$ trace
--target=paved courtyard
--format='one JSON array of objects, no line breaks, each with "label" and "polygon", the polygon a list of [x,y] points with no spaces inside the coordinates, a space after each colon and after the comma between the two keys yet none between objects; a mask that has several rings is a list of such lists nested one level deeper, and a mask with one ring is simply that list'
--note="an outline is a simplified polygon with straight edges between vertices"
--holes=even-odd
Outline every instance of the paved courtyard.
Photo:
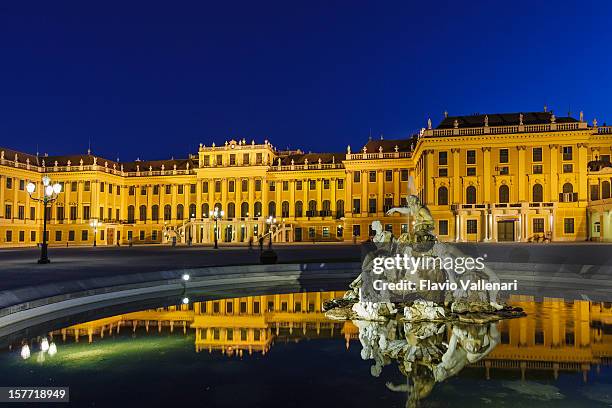
[{"label": "paved courtyard", "polygon": [[[210,247],[133,246],[135,247],[108,247],[50,248],[48,253],[53,263],[46,265],[37,265],[39,250],[35,248],[13,249],[0,249],[0,290],[85,278],[188,268],[253,264],[259,264],[259,249],[255,247],[251,250],[243,246],[223,246],[216,250]],[[481,256],[485,254],[488,262],[493,262],[588,265],[612,265],[612,245],[606,244],[584,243],[567,244],[561,243],[545,244],[501,243],[489,244],[465,244],[456,244],[466,255]],[[288,244],[275,246],[280,263],[356,262],[360,260],[360,246],[347,244]]]}]

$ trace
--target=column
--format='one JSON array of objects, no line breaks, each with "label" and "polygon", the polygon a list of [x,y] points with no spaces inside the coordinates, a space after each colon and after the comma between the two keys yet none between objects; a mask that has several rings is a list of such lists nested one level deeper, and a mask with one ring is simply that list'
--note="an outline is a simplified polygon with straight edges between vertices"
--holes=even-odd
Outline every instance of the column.
[{"label": "column", "polygon": [[369,177],[369,173],[362,171],[361,174],[362,193],[361,204],[361,210],[362,216],[367,216],[368,212],[368,197]]},{"label": "column", "polygon": [[264,218],[269,214],[267,214],[268,210],[268,186],[266,178],[264,177],[261,182],[262,190],[262,210],[261,217]]},{"label": "column", "polygon": [[383,170],[377,170],[377,213],[381,213],[382,214],[384,203],[384,182],[385,184],[384,178],[384,174]]},{"label": "column", "polygon": [[190,219],[191,215],[189,210],[190,198],[190,185],[188,184],[183,184],[183,193],[184,201],[183,199],[184,213],[184,219]]},{"label": "column", "polygon": [[549,195],[549,201],[558,201],[558,195],[559,191],[558,184],[558,160],[559,156],[558,151],[558,145],[554,144],[549,145],[550,151],[550,190],[548,191]]},{"label": "column", "polygon": [[335,178],[331,178],[330,181],[330,208],[332,215],[333,218],[335,218],[337,209],[336,204],[337,199],[336,198],[336,187],[337,179]]},{"label": "column", "polygon": [[490,203],[492,201],[497,201],[497,199],[491,199],[491,183],[492,179],[491,174],[491,147],[482,147],[483,155],[483,169],[484,189],[483,194],[484,194],[482,202],[486,204]]},{"label": "column", "polygon": [[293,179],[289,181],[289,187],[290,197],[289,204],[290,202],[289,209],[289,218],[292,219],[295,217],[295,179],[294,181]]},{"label": "column", "polygon": [[428,205],[433,205],[435,200],[434,199],[434,185],[433,150],[427,150],[424,154],[426,169],[425,177],[426,177],[425,183],[426,187],[426,201]]},{"label": "column", "polygon": [[176,209],[177,203],[177,185],[171,185],[172,200],[171,207],[172,205],[171,212],[171,219],[173,222],[176,221],[177,217]]},{"label": "column", "polygon": [[78,181],[77,186],[77,217],[78,223],[82,223],[83,221],[83,212],[82,208],[83,200],[83,192],[84,186],[82,181]]},{"label": "column", "polygon": [[[351,171],[346,171],[345,176],[346,174],[345,185],[346,192],[345,203],[345,212],[347,217],[350,217],[352,215],[353,203],[352,191],[353,177]],[[352,230],[351,233],[352,235]]]},{"label": "column", "polygon": [[518,202],[524,202],[529,201],[528,197],[526,194],[526,182],[528,173],[526,169],[526,146],[517,146],[518,154],[519,158],[518,163],[518,171],[517,176],[518,184],[517,182],[518,192]]},{"label": "column", "polygon": [[254,194],[254,189],[255,191],[254,182],[254,178],[249,178],[248,181],[248,196],[249,212],[249,216],[251,217],[255,217],[256,215],[254,212],[254,201],[255,203]]},{"label": "column", "polygon": [[588,160],[587,155],[587,147],[586,143],[578,143],[578,163],[577,165],[579,174],[578,191],[578,199],[581,201],[587,201],[587,187],[588,189],[587,172],[588,168],[587,165]]},{"label": "column", "polygon": [[201,214],[202,202],[202,180],[196,178],[196,218],[199,219],[203,218],[203,214]]},{"label": "column", "polygon": [[453,163],[453,185],[452,204],[459,204],[461,199],[461,179],[459,158],[460,154],[460,148],[452,148],[451,151]]},{"label": "column", "polygon": [[400,194],[401,196],[400,189],[400,183],[401,173],[398,169],[394,169],[393,172],[393,206],[395,207],[399,207],[400,205]]},{"label": "column", "polygon": [[159,188],[159,213],[160,219],[162,223],[165,221],[165,209],[164,211],[165,203],[165,185],[160,185]]},{"label": "column", "polygon": [[[4,210],[5,200],[5,196],[6,180],[6,176],[0,175],[0,207],[1,205],[0,212],[0,218],[4,218],[5,214],[5,208]],[[37,185],[37,189],[38,191],[38,187]]]},{"label": "column", "polygon": [[146,186],[147,196],[146,198],[147,202],[146,218],[149,223],[152,219],[152,212],[153,188],[150,184]]}]

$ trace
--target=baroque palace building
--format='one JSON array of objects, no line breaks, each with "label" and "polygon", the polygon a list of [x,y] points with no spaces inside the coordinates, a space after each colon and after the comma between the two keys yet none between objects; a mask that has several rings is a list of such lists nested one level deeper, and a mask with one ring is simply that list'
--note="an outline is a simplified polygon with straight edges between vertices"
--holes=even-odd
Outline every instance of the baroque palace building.
[{"label": "baroque palace building", "polygon": [[[542,112],[456,116],[445,116],[435,129],[430,123],[417,135],[401,140],[370,140],[360,148],[340,153],[308,153],[277,150],[269,141],[259,144],[241,139],[210,146],[200,145],[197,153],[184,159],[120,162],[90,154],[63,156],[37,156],[0,147],[0,246],[32,246],[42,241],[43,206],[30,198],[25,187],[30,180],[38,185],[35,194],[40,194],[43,174],[62,184],[62,191],[48,213],[49,245],[91,245],[94,238],[90,220],[102,221],[97,233],[98,245],[157,243],[210,243],[216,230],[221,242],[247,242],[270,232],[275,242],[324,241],[360,241],[368,238],[370,222],[377,219],[396,235],[409,231],[410,219],[385,214],[390,208],[405,205],[407,196],[415,192],[430,209],[437,223],[435,232],[442,241],[565,241],[608,240],[612,238],[611,218],[612,127],[587,124],[582,118],[557,117],[546,109]],[[210,215],[214,207],[225,211],[217,229]],[[272,228],[266,222],[271,215],[277,222]]]}]

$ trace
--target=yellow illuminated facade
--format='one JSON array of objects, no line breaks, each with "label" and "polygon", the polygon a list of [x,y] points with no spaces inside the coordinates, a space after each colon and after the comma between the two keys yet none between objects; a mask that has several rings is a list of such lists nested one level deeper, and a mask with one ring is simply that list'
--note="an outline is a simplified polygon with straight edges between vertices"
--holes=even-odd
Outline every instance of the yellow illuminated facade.
[{"label": "yellow illuminated facade", "polygon": [[[30,198],[25,187],[29,180],[38,184],[35,194],[39,194],[43,174],[62,184],[63,190],[49,212],[49,245],[92,245],[94,232],[90,220],[102,221],[96,236],[98,245],[193,243],[212,243],[216,231],[221,242],[245,243],[271,232],[275,242],[326,241],[361,241],[369,236],[369,225],[375,218],[396,235],[409,230],[410,219],[384,215],[389,208],[403,205],[410,192],[417,193],[436,219],[436,233],[443,241],[558,241],[611,240],[612,232],[609,214],[612,142],[612,127],[589,125],[581,118],[561,117],[545,112],[459,116],[446,116],[436,128],[429,125],[416,136],[398,140],[373,140],[340,153],[308,153],[278,150],[271,144],[232,140],[217,146],[200,146],[196,153],[183,160],[117,162],[90,154],[67,156],[35,156],[0,147],[0,246],[28,246],[42,242],[42,205]],[[216,224],[209,216],[214,207],[224,211],[224,217]],[[277,222],[271,229],[266,221],[271,215]]]},{"label": "yellow illuminated facade", "polygon": [[[154,333],[179,331],[185,334],[195,333],[195,351],[220,352],[229,356],[257,353],[266,354],[275,342],[317,338],[336,338],[350,348],[352,342],[359,348],[358,329],[351,321],[329,321],[320,309],[323,301],[340,297],[344,293],[332,291],[255,296],[207,301],[124,314],[75,325],[52,333],[53,337],[61,337],[65,340],[94,342],[124,330]],[[497,322],[501,342],[485,358],[471,366],[484,368],[483,376],[490,379],[500,370],[520,371],[522,378],[526,378],[528,372],[547,371],[556,378],[560,372],[582,372],[585,382],[591,369],[609,365],[612,360],[612,337],[607,329],[612,325],[612,308],[610,304],[580,300],[570,301],[554,298],[545,298],[541,303],[528,296],[511,296],[509,303],[521,307],[528,313],[526,317]]]}]

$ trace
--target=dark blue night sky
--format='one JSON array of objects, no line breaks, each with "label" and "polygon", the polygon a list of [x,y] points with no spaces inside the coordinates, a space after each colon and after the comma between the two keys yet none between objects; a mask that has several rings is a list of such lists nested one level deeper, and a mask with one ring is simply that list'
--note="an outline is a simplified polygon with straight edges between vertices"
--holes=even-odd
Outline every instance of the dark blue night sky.
[{"label": "dark blue night sky", "polygon": [[425,125],[429,115],[436,124],[447,109],[451,115],[460,114],[542,110],[544,103],[559,116],[584,110],[586,119],[612,122],[612,12],[611,2],[534,2],[336,1],[231,2],[225,1],[163,2],[4,2],[0,7],[0,145],[30,152],[61,154],[85,152],[90,139],[94,154],[126,160],[177,157],[196,152],[198,143],[221,143],[232,138],[269,139],[279,148],[289,147],[315,151],[343,151],[348,143],[355,146],[365,143],[371,130],[375,138],[382,132],[386,138],[406,137]]}]

